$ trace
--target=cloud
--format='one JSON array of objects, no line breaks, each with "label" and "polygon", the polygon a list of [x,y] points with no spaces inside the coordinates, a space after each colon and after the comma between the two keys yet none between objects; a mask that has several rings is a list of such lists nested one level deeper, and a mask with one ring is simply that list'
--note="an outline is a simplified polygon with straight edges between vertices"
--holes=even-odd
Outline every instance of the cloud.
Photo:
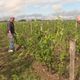
[{"label": "cloud", "polygon": [[75,3],[76,3],[80,2],[80,0],[60,0],[61,3],[65,4],[72,3],[70,4]]},{"label": "cloud", "polygon": [[51,5],[52,6],[52,10],[55,15],[57,12],[57,16],[58,14],[62,15],[60,14],[67,15],[71,15],[71,14],[74,15],[76,14],[77,16],[79,14],[79,10],[78,9],[77,12],[74,14],[72,13],[77,10],[66,12],[68,11],[65,10],[67,9],[63,10],[64,5],[66,4],[79,3],[80,3],[80,0],[0,0],[0,16],[3,15],[3,16],[6,15],[15,15],[20,13],[24,13],[25,11],[24,9],[24,12],[20,12],[23,11],[25,5],[26,7],[26,9],[29,5],[32,6],[33,5],[38,6],[44,8],[48,6],[46,5]]},{"label": "cloud", "polygon": [[39,5],[53,3],[55,1],[51,0],[0,0],[0,14],[6,14],[4,15],[9,14],[14,14],[18,13],[22,10],[23,6],[34,5]]},{"label": "cloud", "polygon": [[26,0],[22,1],[24,0],[12,0],[14,1],[10,0],[3,0],[3,3],[2,0],[0,2],[2,2],[1,7],[0,5],[0,10],[4,10],[5,13],[6,11],[9,12],[14,12],[18,10],[22,7],[23,3],[24,5]]},{"label": "cloud", "polygon": [[69,17],[74,17],[75,18],[80,15],[80,11],[78,10],[75,10],[71,11],[64,11],[56,13],[54,13],[54,16],[58,16]]},{"label": "cloud", "polygon": [[53,12],[60,12],[62,9],[62,5],[60,4],[55,4],[51,6],[53,7],[51,8],[55,11]]},{"label": "cloud", "polygon": [[[76,10],[76,8],[74,9],[75,8],[72,9],[71,7],[77,7],[75,5],[73,4],[79,4],[80,2],[80,0],[60,0],[60,1],[55,4],[55,6],[53,3],[52,8],[54,12],[53,11],[54,16],[61,16],[59,15],[64,16],[71,16],[75,17],[79,15],[80,15],[80,6],[78,6]],[[66,4],[68,8],[65,7]]]}]

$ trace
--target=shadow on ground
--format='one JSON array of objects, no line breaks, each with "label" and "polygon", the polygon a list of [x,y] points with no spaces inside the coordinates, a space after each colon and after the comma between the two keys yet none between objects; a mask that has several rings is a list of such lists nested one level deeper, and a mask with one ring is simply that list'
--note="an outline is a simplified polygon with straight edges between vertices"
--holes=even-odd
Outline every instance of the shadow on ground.
[{"label": "shadow on ground", "polygon": [[[34,58],[28,54],[26,56],[26,54],[22,52],[23,53],[1,53],[0,56],[0,75],[3,75],[6,76],[6,80],[13,80],[11,78],[13,74],[17,74],[18,75],[22,74],[22,72],[24,72],[28,67],[28,69],[31,68],[33,61],[34,63]],[[1,76],[1,77],[2,77],[3,76]],[[0,80],[1,80],[1,79],[0,78]]]}]

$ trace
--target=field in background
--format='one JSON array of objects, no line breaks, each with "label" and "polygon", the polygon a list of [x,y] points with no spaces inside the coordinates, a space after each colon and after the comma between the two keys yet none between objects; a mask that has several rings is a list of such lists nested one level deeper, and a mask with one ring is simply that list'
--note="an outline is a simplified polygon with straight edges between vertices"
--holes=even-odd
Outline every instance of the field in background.
[{"label": "field in background", "polygon": [[[74,39],[78,40],[76,42],[76,52],[75,67],[75,71],[76,79],[74,80],[80,80],[80,27],[79,23],[77,26],[78,26],[76,29],[76,21],[67,21],[57,20],[55,21],[35,21],[19,22],[15,22],[16,37],[15,44],[16,48],[19,44],[20,48],[20,49],[14,53],[11,53],[11,54],[7,52],[8,44],[8,40],[6,31],[6,27],[7,23],[5,22],[1,22],[0,25],[0,80],[53,80],[54,77],[54,80],[69,80],[69,65],[70,61],[69,48],[69,41]],[[45,74],[42,74],[43,72]],[[47,75],[48,73],[49,77]],[[42,70],[42,73],[41,72]]]}]

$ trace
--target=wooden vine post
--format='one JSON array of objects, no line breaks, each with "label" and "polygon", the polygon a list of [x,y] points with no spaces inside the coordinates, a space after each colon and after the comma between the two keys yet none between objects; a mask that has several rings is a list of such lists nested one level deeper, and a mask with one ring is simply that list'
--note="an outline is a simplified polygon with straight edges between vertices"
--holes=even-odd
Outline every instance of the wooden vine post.
[{"label": "wooden vine post", "polygon": [[75,80],[75,57],[76,47],[75,49],[76,44],[75,40],[70,40],[70,44],[69,42],[70,46],[69,50],[70,54],[70,71],[69,69],[70,73],[70,79],[68,80]]},{"label": "wooden vine post", "polygon": [[[70,74],[69,80],[75,80],[75,60],[76,48],[76,40],[75,35],[73,40],[70,40],[69,44],[70,44],[69,50],[70,56],[70,69],[69,72],[70,70],[69,74]],[[76,31],[77,29],[77,22],[80,22],[80,16],[79,16],[76,21]]]},{"label": "wooden vine post", "polygon": [[32,34],[32,20],[30,23],[31,31],[31,36]]}]

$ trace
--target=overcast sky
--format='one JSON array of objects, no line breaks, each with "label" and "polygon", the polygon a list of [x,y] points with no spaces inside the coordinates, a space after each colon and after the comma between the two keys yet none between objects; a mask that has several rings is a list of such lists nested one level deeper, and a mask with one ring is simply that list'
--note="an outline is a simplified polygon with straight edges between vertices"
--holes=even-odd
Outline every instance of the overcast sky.
[{"label": "overcast sky", "polygon": [[0,17],[7,16],[13,16],[28,15],[36,14],[49,15],[58,15],[71,16],[75,16],[80,15],[80,0],[0,0]]}]

